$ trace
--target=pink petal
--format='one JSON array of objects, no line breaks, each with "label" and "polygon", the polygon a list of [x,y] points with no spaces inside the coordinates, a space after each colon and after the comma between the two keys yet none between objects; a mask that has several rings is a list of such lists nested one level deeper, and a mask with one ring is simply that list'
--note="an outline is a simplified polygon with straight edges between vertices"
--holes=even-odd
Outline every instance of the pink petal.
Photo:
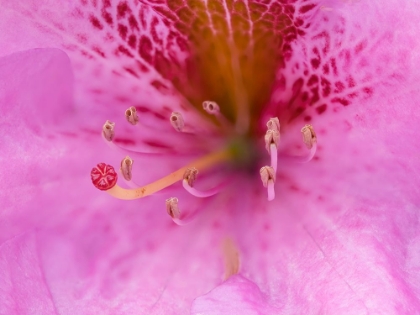
[{"label": "pink petal", "polygon": [[[419,159],[420,145],[417,139],[417,127],[420,116],[417,106],[420,100],[418,67],[420,63],[418,55],[418,28],[412,25],[418,14],[410,3],[390,2],[378,4],[374,2],[359,2],[345,5],[336,4],[333,11],[319,14],[308,29],[308,36],[297,41],[295,49],[296,64],[292,62],[278,73],[287,74],[284,88],[273,95],[273,101],[279,109],[277,113],[281,118],[286,114],[283,142],[284,148],[292,153],[304,152],[304,146],[299,148],[299,128],[309,120],[317,132],[319,148],[316,159],[300,167],[287,164],[279,167],[280,177],[276,183],[277,202],[270,205],[269,213],[254,213],[243,219],[243,225],[237,228],[243,251],[243,273],[260,287],[263,292],[272,298],[271,303],[283,312],[287,310],[300,314],[336,313],[341,314],[367,314],[372,313],[395,314],[410,314],[420,309],[418,272],[420,265],[415,249],[420,247],[419,224]],[[326,78],[331,85],[331,94],[321,96],[323,85],[319,82],[320,100],[311,106],[307,103],[311,98],[309,83],[312,73]],[[336,58],[337,74],[330,67],[330,72],[324,73],[324,65],[330,62],[331,58]],[[359,95],[345,104],[334,99],[338,97],[347,98],[352,91]],[[342,93],[334,89],[338,81],[346,82]],[[319,51],[319,64],[316,68],[310,61],[316,57],[315,48]],[[326,110],[317,108],[325,101],[327,105]],[[330,51],[322,52],[328,42]],[[353,83],[346,81],[348,77],[353,77]],[[302,84],[295,84],[302,77]],[[253,196],[263,192],[249,193]]]},{"label": "pink petal", "polygon": [[255,284],[240,275],[235,275],[205,295],[195,299],[192,305],[191,314],[196,315],[200,314],[205,315],[231,314],[234,315],[239,314],[243,315],[272,314],[267,304],[267,299]]},{"label": "pink petal", "polygon": [[[52,299],[58,314],[80,314],[92,309],[92,313],[113,314],[122,312],[126,314],[153,313],[177,314],[188,309],[193,298],[209,290],[218,283],[223,271],[218,259],[208,248],[218,248],[220,237],[210,225],[203,229],[200,222],[180,229],[172,222],[165,209],[165,194],[137,202],[127,203],[99,193],[92,185],[89,178],[89,170],[100,157],[117,165],[120,156],[111,152],[101,141],[93,142],[91,133],[83,128],[83,124],[90,125],[73,110],[68,111],[62,124],[67,128],[66,133],[53,123],[60,116],[61,104],[70,104],[72,78],[67,58],[62,52],[52,49],[40,49],[11,55],[0,60],[0,85],[4,87],[0,103],[4,110],[2,130],[5,139],[2,143],[2,163],[6,166],[1,174],[1,212],[0,231],[2,274],[0,285],[4,312],[11,315],[16,312],[49,313]],[[166,173],[176,168],[176,162],[154,157],[155,165],[144,169],[144,178],[161,172]],[[27,290],[23,275],[36,279],[34,287],[39,292],[30,299],[30,310],[25,310],[24,297],[32,291]],[[182,197],[185,205],[194,205],[195,200]],[[33,238],[20,237],[30,229]],[[198,243],[190,244],[190,235],[195,235]],[[21,256],[13,255],[20,250]]]},{"label": "pink petal", "polygon": [[42,193],[51,180],[57,180],[57,175],[51,175],[52,168],[48,174],[43,173],[49,166],[53,166],[63,155],[63,147],[60,142],[53,141],[57,130],[52,129],[50,125],[59,124],[66,125],[66,119],[70,113],[72,101],[72,85],[73,79],[69,60],[63,52],[56,49],[36,49],[30,51],[18,53],[0,59],[0,80],[2,88],[0,96],[0,104],[2,111],[1,131],[2,135],[0,160],[4,166],[0,175],[0,197],[2,201],[1,239],[10,233],[14,234],[17,227],[30,222],[36,216],[29,215],[25,221],[12,221],[24,212],[22,208],[32,202],[32,198]]},{"label": "pink petal", "polygon": [[[325,313],[361,314],[366,313],[413,313],[419,308],[418,249],[419,245],[418,227],[419,217],[417,124],[419,116],[416,106],[418,99],[418,58],[415,54],[417,30],[409,24],[417,19],[416,12],[410,5],[390,1],[380,6],[373,2],[346,5],[339,3],[332,7],[340,13],[327,21],[321,18],[313,20],[307,35],[296,42],[294,49],[300,53],[290,58],[297,58],[299,68],[291,61],[280,73],[286,74],[286,84],[281,77],[271,102],[280,108],[279,115],[288,114],[286,128],[290,143],[300,143],[293,136],[305,121],[311,120],[318,133],[320,148],[318,158],[311,163],[300,167],[283,166],[277,185],[277,201],[266,214],[261,208],[260,197],[264,192],[261,188],[242,190],[234,222],[229,230],[236,232],[241,245],[243,275],[257,284],[268,304],[283,312],[312,314]],[[60,135],[46,147],[53,152],[54,146],[65,141],[63,161],[48,165],[64,171],[51,186],[41,186],[44,194],[30,204],[10,203],[16,210],[34,207],[33,213],[41,215],[36,225],[42,228],[41,257],[48,270],[46,276],[61,313],[80,313],[91,307],[93,312],[119,312],[130,313],[153,312],[178,313],[187,309],[192,298],[208,291],[219,282],[218,275],[222,273],[218,256],[208,249],[215,248],[223,231],[219,221],[209,217],[197,227],[174,231],[160,224],[166,217],[161,211],[139,212],[139,208],[159,209],[160,202],[124,203],[104,198],[92,199],[93,188],[82,179],[98,155],[105,156],[100,145],[92,145],[91,138],[70,140]],[[161,97],[162,91],[148,86],[157,76],[155,72],[126,85],[109,71],[116,62],[118,71],[132,61],[113,56],[111,61],[94,58],[95,63],[85,62],[80,51],[71,57],[77,67],[76,82],[78,112],[86,109],[96,128],[103,119],[90,105],[113,101],[119,107],[105,106],[103,115],[115,115],[132,102],[122,100],[128,95],[148,104],[159,104],[158,114],[165,112],[163,103],[171,101],[178,104],[178,96]],[[309,82],[311,72],[321,72],[329,57],[314,52],[315,45],[321,52],[325,37],[309,37],[325,30],[335,35],[333,52],[341,62],[339,75],[329,75],[330,84],[336,86],[336,80],[345,81],[348,74],[354,76],[358,96],[345,107],[342,101],[334,98],[348,95],[351,79],[343,91],[324,96],[329,102],[325,108],[321,98],[311,106],[300,109],[306,92],[310,91]],[[44,45],[69,43],[58,36],[44,37],[46,28],[32,28],[33,17],[19,18],[31,9],[32,3],[3,2],[6,12],[1,34],[14,35],[11,21],[26,21],[16,27],[18,33],[26,34],[22,42],[32,48],[40,38],[46,38]],[[39,3],[41,18],[53,17],[53,22],[64,20],[59,14],[49,14]],[[184,250],[190,243],[190,235],[202,234],[186,256]],[[242,211],[247,197],[259,206],[249,211]],[[365,53],[363,39],[376,40]],[[98,97],[92,93],[96,83],[103,89]],[[69,19],[71,26],[77,30],[86,27]],[[62,8],[50,5],[49,10],[58,13]],[[250,284],[252,291],[258,300],[260,292]],[[51,220],[43,211],[48,207],[46,214],[59,213]],[[346,49],[350,51],[350,64],[346,64]],[[316,68],[311,60],[317,58],[322,59]],[[21,197],[20,190],[9,195],[14,198]],[[167,267],[174,257],[179,257],[174,266]],[[301,88],[297,79],[306,76]],[[235,298],[248,306],[238,293]],[[142,85],[141,94],[133,85]],[[34,226],[30,216],[26,226]],[[145,301],[137,296],[152,296]],[[290,145],[286,149],[303,150]],[[40,160],[35,167],[46,166]],[[371,16],[373,20],[365,21],[365,16]],[[284,111],[291,99],[290,108]]]},{"label": "pink petal", "polygon": [[44,271],[38,253],[36,237],[33,233],[28,233],[9,240],[0,245],[0,280],[1,288],[0,311],[5,314],[13,315],[36,314],[48,315],[57,313],[53,300],[44,276]]},{"label": "pink petal", "polygon": [[103,123],[105,119],[113,119],[119,115],[123,117],[125,109],[134,105],[145,114],[141,119],[155,121],[157,117],[168,117],[172,110],[180,110],[182,98],[170,82],[174,78],[184,81],[186,49],[185,38],[167,24],[161,16],[146,6],[136,1],[100,1],[81,1],[77,2],[59,1],[27,1],[19,2],[2,0],[2,18],[0,22],[0,38],[3,43],[0,54],[6,54],[14,51],[37,47],[57,47],[66,51],[70,57],[75,70],[76,88],[76,100],[78,107],[83,107],[94,120]]}]

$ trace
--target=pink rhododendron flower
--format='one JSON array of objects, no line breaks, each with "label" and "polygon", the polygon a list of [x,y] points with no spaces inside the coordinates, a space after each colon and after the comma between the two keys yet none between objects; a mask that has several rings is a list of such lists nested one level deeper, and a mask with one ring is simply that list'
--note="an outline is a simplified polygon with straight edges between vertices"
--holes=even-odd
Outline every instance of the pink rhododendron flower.
[{"label": "pink rhododendron flower", "polygon": [[418,10],[416,1],[226,0],[98,0],[62,1],[0,0],[0,59],[1,153],[2,165],[0,195],[0,314],[416,314],[420,313],[420,193],[418,124],[420,95]]}]

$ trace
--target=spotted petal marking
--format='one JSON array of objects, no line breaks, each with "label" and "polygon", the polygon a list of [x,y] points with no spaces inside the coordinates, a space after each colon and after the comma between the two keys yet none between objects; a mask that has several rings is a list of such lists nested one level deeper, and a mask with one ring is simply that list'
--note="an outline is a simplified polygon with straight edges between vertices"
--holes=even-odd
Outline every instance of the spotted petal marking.
[{"label": "spotted petal marking", "polygon": [[[292,45],[292,55],[288,63],[277,71],[277,77],[270,103],[267,110],[271,115],[276,115],[282,118],[282,124],[296,120],[308,122],[325,113],[335,113],[340,112],[342,108],[354,104],[359,104],[371,98],[379,87],[388,86],[394,86],[402,80],[407,72],[407,64],[404,57],[409,53],[400,48],[388,49],[394,45],[398,36],[390,30],[380,26],[393,24],[389,17],[381,16],[370,17],[366,19],[356,19],[357,12],[363,9],[352,2],[348,3],[342,2],[336,3],[330,7],[326,5],[319,6],[314,17],[307,26],[306,34],[295,41]],[[368,7],[376,4],[367,4]]]},{"label": "spotted petal marking", "polygon": [[[28,2],[18,2],[3,0],[2,4],[3,10],[1,26],[5,46],[1,49],[3,54],[18,49],[51,46],[62,48],[69,54],[73,62],[76,79],[77,103],[85,107],[101,106],[101,112],[105,111],[110,117],[131,106],[135,106],[140,111],[150,113],[155,116],[165,116],[173,110],[180,110],[182,103],[182,97],[173,87],[172,80],[185,81],[185,58],[188,53],[185,38],[164,18],[145,5],[135,1],[93,1],[63,2],[39,1],[35,4]],[[21,21],[22,29],[16,31],[21,39],[18,47],[12,46],[13,30],[12,23],[16,20]]]}]

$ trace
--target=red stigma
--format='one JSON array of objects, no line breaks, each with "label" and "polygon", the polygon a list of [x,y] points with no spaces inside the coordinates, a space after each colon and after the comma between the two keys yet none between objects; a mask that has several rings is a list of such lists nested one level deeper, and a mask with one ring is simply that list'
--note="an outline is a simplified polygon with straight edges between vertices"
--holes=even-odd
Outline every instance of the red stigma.
[{"label": "red stigma", "polygon": [[113,167],[104,163],[99,163],[96,167],[91,170],[91,179],[94,186],[100,190],[108,190],[115,186],[116,185],[118,176]]}]

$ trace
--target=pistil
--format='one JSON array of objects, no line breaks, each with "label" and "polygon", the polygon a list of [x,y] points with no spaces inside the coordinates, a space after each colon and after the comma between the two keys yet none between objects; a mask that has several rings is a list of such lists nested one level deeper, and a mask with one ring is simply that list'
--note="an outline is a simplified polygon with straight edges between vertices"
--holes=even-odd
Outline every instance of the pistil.
[{"label": "pistil", "polygon": [[165,188],[179,181],[184,179],[185,171],[189,168],[196,167],[202,170],[210,168],[223,162],[228,162],[231,158],[231,153],[227,150],[221,150],[223,151],[218,151],[205,156],[189,164],[166,176],[154,182],[139,188],[133,189],[125,189],[119,186],[115,182],[115,186],[111,187],[105,191],[115,198],[126,200],[131,200],[140,198],[148,196]]}]

